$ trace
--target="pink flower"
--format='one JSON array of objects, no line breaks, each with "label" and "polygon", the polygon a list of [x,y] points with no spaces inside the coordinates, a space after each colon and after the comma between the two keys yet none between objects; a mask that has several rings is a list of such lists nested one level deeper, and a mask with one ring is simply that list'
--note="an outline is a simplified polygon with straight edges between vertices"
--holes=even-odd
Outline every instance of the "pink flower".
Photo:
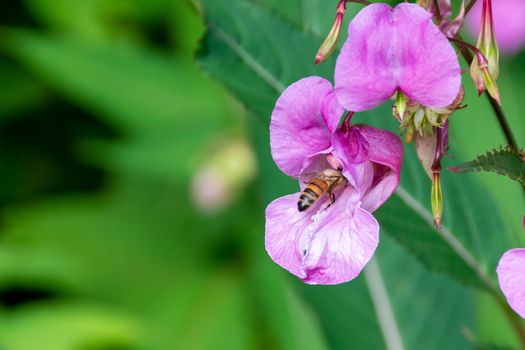
[{"label": "pink flower", "polygon": [[[496,39],[501,53],[511,54],[515,53],[525,46],[525,0],[497,0],[492,2],[492,12]],[[466,27],[473,37],[477,37],[480,29],[481,21],[482,1],[478,0],[476,4],[472,9],[465,19]]]},{"label": "pink flower", "polygon": [[498,265],[497,270],[499,285],[509,304],[521,317],[525,318],[525,249],[511,249],[502,256]]},{"label": "pink flower", "polygon": [[300,179],[301,189],[313,177],[309,174],[317,174],[326,169],[339,169],[344,177],[342,184],[334,188],[335,201],[330,205],[330,196],[325,193],[305,211],[298,211],[299,192],[276,199],[266,208],[266,249],[274,261],[307,283],[314,284],[334,284],[346,282],[356,277],[373,255],[378,243],[379,225],[371,213],[381,205],[393,192],[398,185],[403,153],[403,147],[398,137],[392,133],[365,126],[338,126],[343,109],[338,103],[330,83],[323,78],[309,77],[294,83],[279,98],[274,109],[270,126],[271,148],[273,159],[281,170],[289,176]]},{"label": "pink flower", "polygon": [[432,21],[432,14],[415,4],[403,3],[393,8],[386,4],[375,3],[367,6],[356,15],[349,25],[349,36],[340,53],[335,67],[335,90],[339,101],[344,108],[353,111],[361,111],[373,108],[385,102],[398,90],[414,101],[428,107],[444,107],[450,105],[458,95],[461,83],[460,68],[456,53],[446,37]]}]

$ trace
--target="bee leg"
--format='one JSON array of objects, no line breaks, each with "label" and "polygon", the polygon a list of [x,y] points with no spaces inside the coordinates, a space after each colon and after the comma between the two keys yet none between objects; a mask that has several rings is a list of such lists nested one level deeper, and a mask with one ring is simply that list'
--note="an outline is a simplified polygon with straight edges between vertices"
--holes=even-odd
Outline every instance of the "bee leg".
[{"label": "bee leg", "polygon": [[330,192],[329,195],[330,200],[330,204],[331,206],[334,202],[335,203],[336,198],[334,193]]},{"label": "bee leg", "polygon": [[335,194],[331,193],[333,192],[328,192],[329,199],[329,203],[324,210],[328,209],[332,204],[334,204],[336,199]]}]

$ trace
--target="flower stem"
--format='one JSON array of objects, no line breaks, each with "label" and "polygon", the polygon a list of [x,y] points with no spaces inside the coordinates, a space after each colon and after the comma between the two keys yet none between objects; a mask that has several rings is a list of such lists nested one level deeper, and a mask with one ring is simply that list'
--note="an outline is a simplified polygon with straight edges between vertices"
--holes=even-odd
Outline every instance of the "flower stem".
[{"label": "flower stem", "polygon": [[440,162],[443,154],[442,133],[442,128],[438,127],[434,127],[435,131],[436,139],[436,147],[434,159],[431,169],[434,173],[439,173],[441,170],[441,164]]},{"label": "flower stem", "polygon": [[436,21],[437,19],[437,24],[440,24],[442,22],[443,18],[441,14],[439,5],[438,0],[433,0],[433,4],[435,13]]},{"label": "flower stem", "polygon": [[350,122],[351,124],[351,119],[355,113],[351,111],[348,111],[344,118],[343,122],[341,126],[341,129],[345,131],[349,129],[351,127]]},{"label": "flower stem", "polygon": [[345,2],[349,3],[348,2],[358,3],[366,6],[371,4],[372,3],[366,0],[348,0]]},{"label": "flower stem", "polygon": [[506,139],[507,139],[508,144],[512,146],[515,150],[519,150],[517,144],[516,140],[512,132],[503,112],[500,105],[488,94],[485,94],[488,99],[501,127]]},{"label": "flower stem", "polygon": [[468,14],[475,4],[476,4],[477,0],[471,0],[467,6],[466,5],[465,12],[465,17]]},{"label": "flower stem", "polygon": [[509,307],[506,301],[498,291],[493,291],[493,296],[498,305],[501,309],[514,330],[517,336],[523,350],[525,350],[525,329],[523,326],[521,318]]}]

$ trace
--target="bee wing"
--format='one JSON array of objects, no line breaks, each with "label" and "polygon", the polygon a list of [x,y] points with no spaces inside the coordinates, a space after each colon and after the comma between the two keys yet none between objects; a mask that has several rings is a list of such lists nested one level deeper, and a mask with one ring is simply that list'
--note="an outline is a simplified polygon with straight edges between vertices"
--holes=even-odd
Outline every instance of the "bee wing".
[{"label": "bee wing", "polygon": [[315,178],[319,176],[320,174],[317,172],[312,172],[310,173],[305,173],[301,174],[300,179],[301,183],[303,184],[307,184]]}]

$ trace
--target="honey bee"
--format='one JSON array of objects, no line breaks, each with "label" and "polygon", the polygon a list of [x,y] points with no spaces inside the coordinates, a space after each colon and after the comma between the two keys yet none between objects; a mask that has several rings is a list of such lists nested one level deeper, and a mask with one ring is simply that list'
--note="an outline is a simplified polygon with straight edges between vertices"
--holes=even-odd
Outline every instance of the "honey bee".
[{"label": "honey bee", "polygon": [[301,193],[297,204],[299,212],[305,211],[309,208],[321,197],[326,193],[327,193],[330,199],[330,205],[335,202],[335,196],[332,191],[338,186],[344,184],[346,180],[340,170],[330,168],[324,170],[318,174],[311,180],[308,183]]}]

